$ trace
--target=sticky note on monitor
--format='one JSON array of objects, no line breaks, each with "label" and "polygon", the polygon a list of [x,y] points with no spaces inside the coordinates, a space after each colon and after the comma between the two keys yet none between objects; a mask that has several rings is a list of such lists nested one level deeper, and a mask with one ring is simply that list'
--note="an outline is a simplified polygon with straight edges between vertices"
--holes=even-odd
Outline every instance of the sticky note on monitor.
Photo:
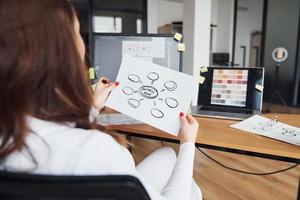
[{"label": "sticky note on monitor", "polygon": [[264,88],[262,85],[256,84],[255,87],[258,91],[262,92]]},{"label": "sticky note on monitor", "polygon": [[177,46],[178,51],[180,51],[184,52],[186,50],[185,45],[184,43],[178,43],[178,48]]},{"label": "sticky note on monitor", "polygon": [[178,33],[175,33],[174,38],[175,39],[178,41],[180,41],[182,38],[182,34]]},{"label": "sticky note on monitor", "polygon": [[95,80],[95,69],[92,67],[90,67],[89,70],[89,79],[93,80],[94,78]]},{"label": "sticky note on monitor", "polygon": [[206,78],[204,76],[200,76],[198,81],[201,85],[202,84],[204,83]]},{"label": "sticky note on monitor", "polygon": [[207,72],[208,70],[208,68],[203,66],[200,68],[200,72],[203,73]]}]

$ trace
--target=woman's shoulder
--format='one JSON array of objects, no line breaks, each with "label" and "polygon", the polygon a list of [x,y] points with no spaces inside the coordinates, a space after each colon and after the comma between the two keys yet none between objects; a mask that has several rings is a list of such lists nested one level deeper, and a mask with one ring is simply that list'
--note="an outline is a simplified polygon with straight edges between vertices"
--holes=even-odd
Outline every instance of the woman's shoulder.
[{"label": "woman's shoulder", "polygon": [[115,140],[109,134],[93,129],[84,129],[75,127],[75,124],[71,122],[59,123],[48,121],[43,120],[36,118],[30,117],[29,119],[28,117],[28,122],[31,132],[40,136],[43,138],[54,138],[56,139],[64,137],[71,139],[79,139],[81,140],[85,138],[93,137],[96,139],[108,140],[108,141],[112,142]]},{"label": "woman's shoulder", "polygon": [[[33,119],[31,125],[32,130],[36,133],[31,135],[27,141],[30,147],[37,150],[37,143],[46,143],[51,152],[51,157],[50,164],[53,160],[69,160],[65,163],[66,169],[72,169],[77,173],[115,172],[124,171],[131,171],[134,167],[134,161],[128,150],[119,144],[111,135],[98,130],[90,129],[88,130],[74,127],[72,124],[59,124],[37,119]],[[120,169],[121,165],[125,169]]]}]

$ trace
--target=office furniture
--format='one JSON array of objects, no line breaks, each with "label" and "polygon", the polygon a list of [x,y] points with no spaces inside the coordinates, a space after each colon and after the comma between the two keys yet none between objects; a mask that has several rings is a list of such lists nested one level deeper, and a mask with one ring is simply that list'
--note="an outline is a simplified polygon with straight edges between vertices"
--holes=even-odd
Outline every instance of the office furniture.
[{"label": "office furniture", "polygon": [[[294,163],[300,163],[300,147],[254,134],[245,132],[235,129],[228,126],[238,121],[198,117],[196,118],[200,125],[196,142],[196,146],[211,149],[247,155]],[[177,138],[171,135],[165,133],[157,129],[144,124],[137,125],[122,125],[108,126],[107,128],[119,131],[121,133],[133,136],[171,142],[179,142]],[[271,119],[276,117],[280,121],[300,128],[300,115],[290,114],[267,114],[263,116]],[[300,199],[299,193],[300,189],[298,187],[298,195],[297,199]]]},{"label": "office furniture", "polygon": [[212,53],[212,65],[221,66],[228,66],[230,65],[229,60],[229,55],[230,57],[229,53],[225,53],[215,52],[217,53]]},{"label": "office furniture", "polygon": [[0,171],[0,200],[35,200],[39,199],[48,200],[77,200],[94,199],[100,200],[104,199],[125,200],[139,199],[142,200],[150,200],[150,198],[142,185],[138,179],[132,176],[124,175],[94,176],[77,176],[39,175],[33,174],[15,173],[4,171]]}]

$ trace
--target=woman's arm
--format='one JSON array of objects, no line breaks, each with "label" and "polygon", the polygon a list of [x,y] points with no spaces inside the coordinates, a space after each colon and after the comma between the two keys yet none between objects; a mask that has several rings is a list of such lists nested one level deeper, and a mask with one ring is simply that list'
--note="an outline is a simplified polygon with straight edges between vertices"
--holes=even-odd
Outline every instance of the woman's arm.
[{"label": "woman's arm", "polygon": [[195,151],[195,141],[197,136],[198,130],[198,124],[196,120],[190,115],[185,116],[182,112],[180,115],[181,123],[181,129],[179,135],[181,142],[180,148],[177,160],[171,175],[166,185],[160,194],[154,188],[144,181],[143,185],[144,184],[152,199],[177,200],[186,200],[190,198],[193,172],[193,167]]},{"label": "woman's arm", "polygon": [[119,82],[112,83],[107,77],[102,77],[98,82],[96,85],[94,95],[94,105],[93,105],[98,111],[98,112],[104,108],[105,102],[107,98],[111,91],[119,85]]},{"label": "woman's arm", "polygon": [[119,82],[111,83],[109,79],[106,77],[102,77],[96,84],[95,88],[94,97],[94,103],[90,111],[90,116],[89,120],[92,121],[94,121],[98,115],[99,113],[104,107],[105,102],[108,96],[113,89],[119,85]]}]

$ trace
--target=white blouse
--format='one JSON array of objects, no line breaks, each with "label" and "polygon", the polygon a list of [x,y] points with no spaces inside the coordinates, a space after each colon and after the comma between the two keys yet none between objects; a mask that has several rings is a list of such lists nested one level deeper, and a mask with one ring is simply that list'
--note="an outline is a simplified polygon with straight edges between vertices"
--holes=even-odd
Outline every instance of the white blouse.
[{"label": "white blouse", "polygon": [[[141,174],[136,170],[133,158],[129,151],[118,143],[108,134],[95,130],[87,130],[74,127],[74,123],[68,123],[62,124],[41,120],[36,118],[28,117],[28,124],[32,131],[25,140],[29,149],[24,148],[21,152],[14,152],[5,159],[0,162],[0,168],[4,170],[20,172],[29,172],[39,174],[68,175],[132,175],[136,177],[141,181],[151,198],[155,200],[181,200],[188,199],[190,195],[193,169],[193,164],[195,151],[195,147],[193,143],[185,143],[181,145],[177,161],[171,176],[167,184],[162,192],[158,191],[143,178]],[[30,151],[36,163],[34,163],[29,153]]]}]

